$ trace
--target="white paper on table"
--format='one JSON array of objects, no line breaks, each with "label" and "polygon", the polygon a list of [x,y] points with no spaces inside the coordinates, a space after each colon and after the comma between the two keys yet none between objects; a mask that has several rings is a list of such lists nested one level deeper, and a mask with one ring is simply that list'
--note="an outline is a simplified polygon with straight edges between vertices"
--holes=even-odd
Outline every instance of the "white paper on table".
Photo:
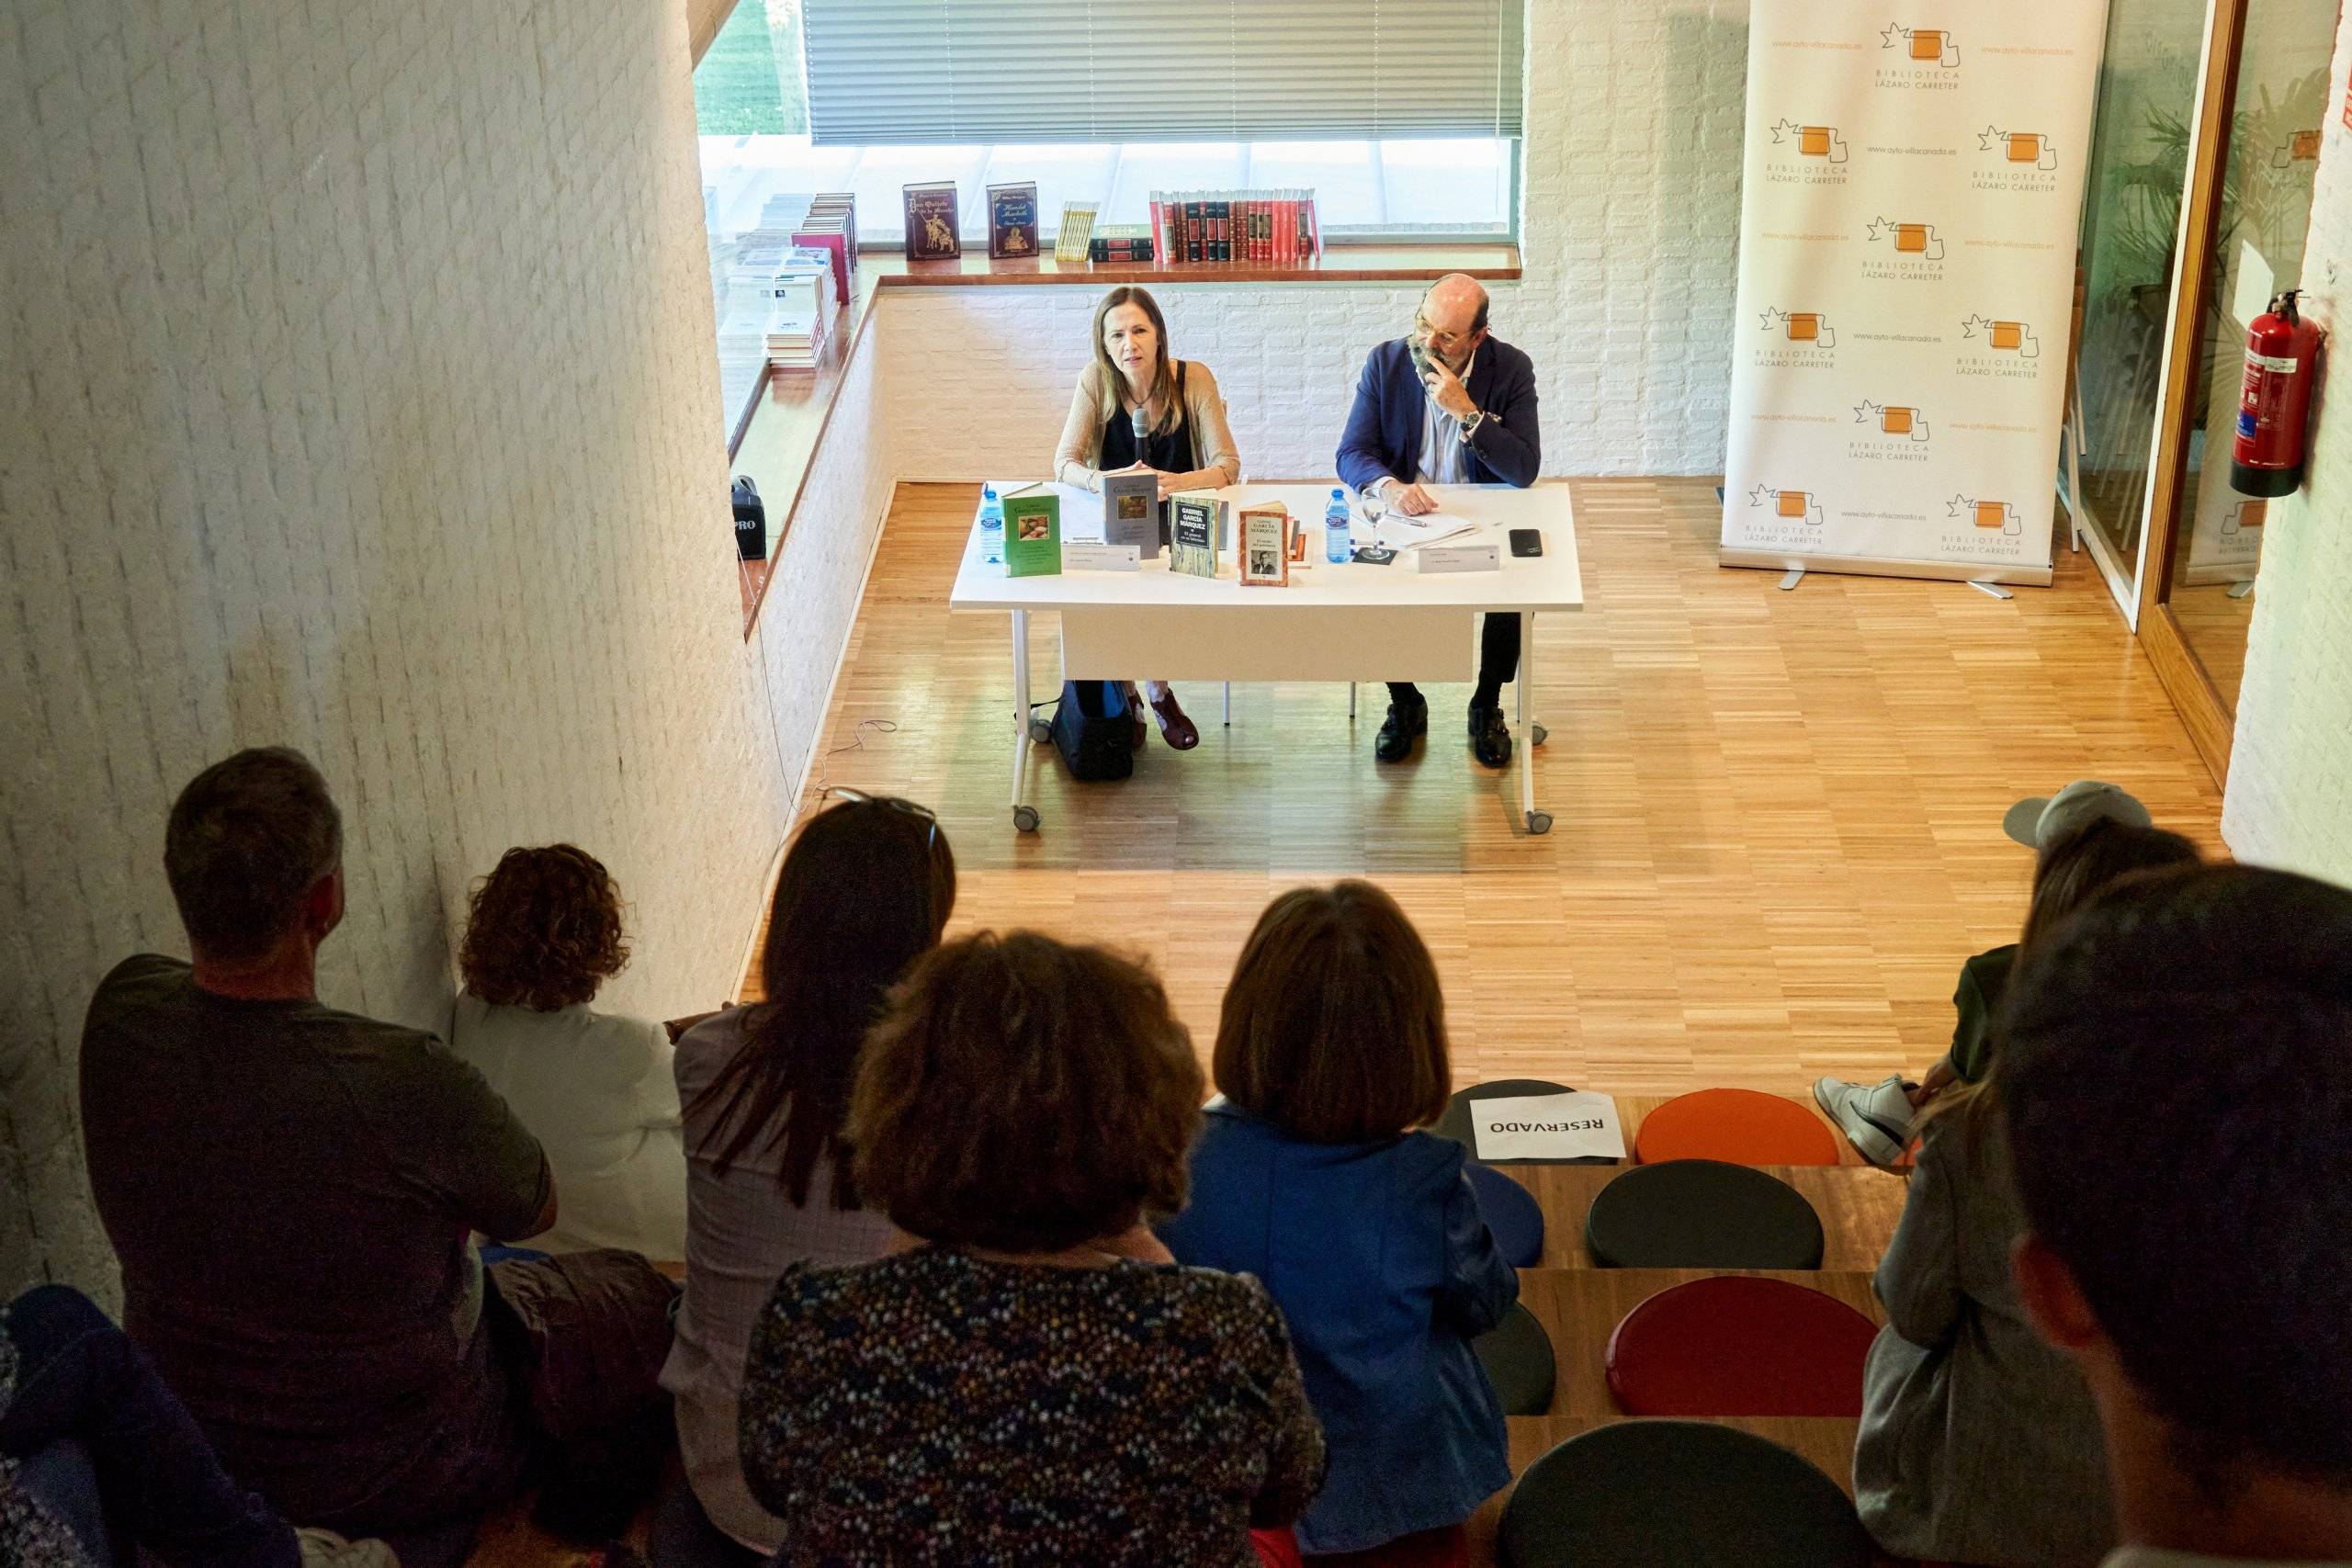
[{"label": "white paper on table", "polygon": [[1409,516],[1392,511],[1383,519],[1378,529],[1381,544],[1401,550],[1442,541],[1473,532],[1476,525],[1465,519],[1442,511]]},{"label": "white paper on table", "polygon": [[1612,1097],[1589,1091],[1572,1091],[1551,1095],[1491,1099],[1470,1102],[1476,1156],[1483,1160],[1537,1158],[1564,1159],[1599,1156],[1622,1159],[1626,1155],[1622,1127]]}]

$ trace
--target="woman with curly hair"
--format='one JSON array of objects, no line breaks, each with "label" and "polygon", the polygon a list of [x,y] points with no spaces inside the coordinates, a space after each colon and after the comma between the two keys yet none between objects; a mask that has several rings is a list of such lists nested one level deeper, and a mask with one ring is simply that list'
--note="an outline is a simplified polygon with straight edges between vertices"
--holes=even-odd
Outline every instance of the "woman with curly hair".
[{"label": "woman with curly hair", "polygon": [[562,1199],[558,1224],[531,1244],[555,1253],[616,1247],[670,1261],[684,1257],[686,1168],[672,1048],[661,1024],[589,1008],[602,983],[621,970],[628,958],[618,888],[602,863],[575,846],[510,849],[473,892],[458,963],[465,988],[457,1000],[450,1042],[457,1055],[476,1067],[544,1146]]}]

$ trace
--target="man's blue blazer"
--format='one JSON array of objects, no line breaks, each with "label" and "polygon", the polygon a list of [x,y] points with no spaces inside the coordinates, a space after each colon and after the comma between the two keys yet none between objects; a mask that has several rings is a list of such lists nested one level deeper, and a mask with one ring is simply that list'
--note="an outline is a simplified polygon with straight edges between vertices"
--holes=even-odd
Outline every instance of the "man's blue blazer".
[{"label": "man's blue blazer", "polygon": [[[1337,475],[1346,484],[1361,491],[1389,476],[1410,483],[1416,477],[1430,400],[1411,362],[1405,338],[1379,344],[1367,358],[1337,455]],[[1523,488],[1536,480],[1541,462],[1535,374],[1528,355],[1491,336],[1479,345],[1466,389],[1474,402],[1489,415],[1470,438],[1467,468],[1470,482],[1501,482]]]}]

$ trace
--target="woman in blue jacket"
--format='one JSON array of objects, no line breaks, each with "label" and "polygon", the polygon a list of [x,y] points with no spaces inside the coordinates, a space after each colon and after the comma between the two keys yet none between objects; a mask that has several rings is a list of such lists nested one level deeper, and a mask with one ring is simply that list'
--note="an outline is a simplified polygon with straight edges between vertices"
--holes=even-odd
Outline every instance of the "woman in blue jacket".
[{"label": "woman in blue jacket", "polygon": [[1441,1117],[1452,1086],[1442,995],[1430,953],[1396,901],[1367,882],[1289,891],[1266,908],[1243,950],[1225,998],[1213,1066],[1218,1090],[1192,1157],[1191,1205],[1159,1232],[1179,1262],[1256,1275],[1283,1310],[1329,1454],[1327,1482],[1295,1528],[1308,1561],[1363,1553],[1362,1562],[1449,1563],[1464,1555],[1463,1522],[1510,1480],[1504,1416],[1470,1340],[1498,1322],[1517,1297],[1519,1280],[1487,1228],[1464,1174],[1462,1145],[1414,1130]]}]

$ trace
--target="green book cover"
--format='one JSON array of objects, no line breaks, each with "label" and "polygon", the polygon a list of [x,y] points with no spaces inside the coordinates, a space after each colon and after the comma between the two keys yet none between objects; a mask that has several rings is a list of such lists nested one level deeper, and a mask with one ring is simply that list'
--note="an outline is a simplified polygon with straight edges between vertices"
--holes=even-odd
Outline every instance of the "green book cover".
[{"label": "green book cover", "polygon": [[1009,494],[1002,501],[1004,515],[1004,550],[1008,578],[1060,574],[1062,568],[1058,495],[1043,488]]},{"label": "green book cover", "polygon": [[1190,492],[1176,495],[1170,500],[1170,569],[1175,571],[1204,577],[1217,576],[1220,502],[1212,493]]}]

